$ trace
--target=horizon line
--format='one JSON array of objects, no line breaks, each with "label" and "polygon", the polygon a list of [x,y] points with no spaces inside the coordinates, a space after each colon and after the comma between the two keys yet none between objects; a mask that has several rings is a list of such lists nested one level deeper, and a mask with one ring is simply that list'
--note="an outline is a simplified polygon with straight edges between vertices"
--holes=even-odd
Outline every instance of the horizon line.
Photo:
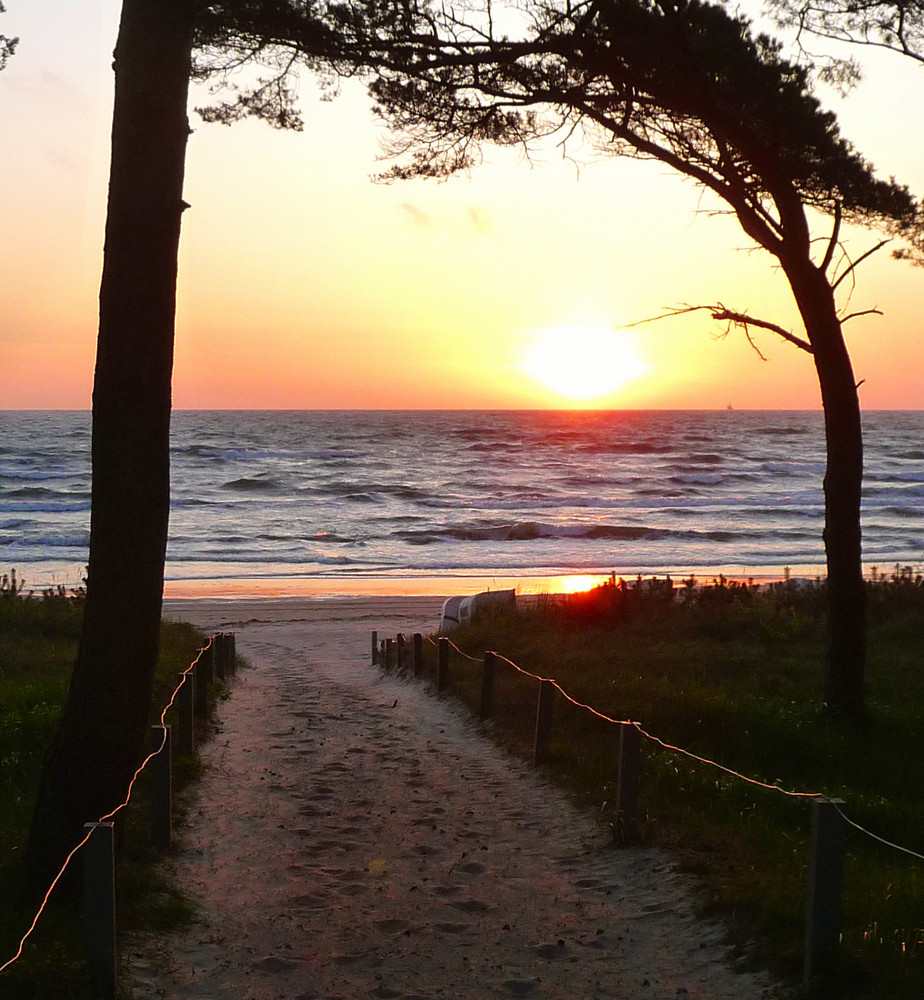
[{"label": "horizon line", "polygon": [[[171,413],[192,413],[196,412],[237,413],[293,412],[302,413],[478,413],[616,413],[669,412],[735,413],[824,413],[824,407],[696,407],[690,406],[668,407],[386,407],[303,407],[281,406],[251,407],[195,407],[181,406],[171,408]],[[92,413],[92,407],[40,407],[24,407],[0,408],[0,413]],[[861,408],[861,413],[924,413],[924,407],[874,407],[866,409]]]}]

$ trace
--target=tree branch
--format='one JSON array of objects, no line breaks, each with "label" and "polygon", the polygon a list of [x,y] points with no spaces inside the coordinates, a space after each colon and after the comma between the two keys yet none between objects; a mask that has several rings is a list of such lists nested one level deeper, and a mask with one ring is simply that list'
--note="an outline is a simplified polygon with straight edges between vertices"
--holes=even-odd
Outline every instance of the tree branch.
[{"label": "tree branch", "polygon": [[875,308],[869,308],[869,309],[853,312],[841,317],[840,321],[842,325],[852,319],[868,315],[875,315],[882,316],[883,314],[882,310]]},{"label": "tree branch", "polygon": [[842,218],[842,204],[839,198],[834,203],[834,217],[832,231],[823,260],[820,265],[820,269],[823,273],[827,271],[830,265],[837,246],[839,242],[839,235]]},{"label": "tree branch", "polygon": [[751,316],[745,313],[729,309],[721,303],[713,305],[685,305],[671,309],[666,313],[625,325],[629,328],[698,311],[706,311],[710,313],[711,318],[720,322],[726,322],[743,330],[749,342],[763,360],[767,360],[756,346],[750,334],[750,327],[755,327],[775,333],[783,339],[810,354],[814,354],[814,349],[809,342],[776,323]]},{"label": "tree branch", "polygon": [[847,267],[844,272],[831,282],[832,290],[836,290],[843,280],[855,270],[863,261],[871,256],[891,241],[890,239],[884,239],[864,253]]}]

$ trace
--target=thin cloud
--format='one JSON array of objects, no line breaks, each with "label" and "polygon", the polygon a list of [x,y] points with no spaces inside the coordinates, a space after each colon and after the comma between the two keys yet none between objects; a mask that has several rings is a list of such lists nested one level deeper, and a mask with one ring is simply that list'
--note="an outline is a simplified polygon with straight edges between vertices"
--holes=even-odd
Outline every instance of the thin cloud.
[{"label": "thin cloud", "polygon": [[431,228],[432,224],[431,217],[426,213],[411,203],[405,202],[400,205],[400,209],[403,211],[413,224],[421,228]]},{"label": "thin cloud", "polygon": [[484,211],[474,206],[469,206],[467,212],[469,220],[473,228],[480,232],[485,233],[490,232],[493,226],[491,217]]}]

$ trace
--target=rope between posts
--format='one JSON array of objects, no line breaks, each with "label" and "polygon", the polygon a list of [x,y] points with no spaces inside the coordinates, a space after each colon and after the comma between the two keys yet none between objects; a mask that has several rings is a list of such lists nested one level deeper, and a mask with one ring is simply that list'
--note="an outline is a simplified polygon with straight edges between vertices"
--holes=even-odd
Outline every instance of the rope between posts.
[{"label": "rope between posts", "polygon": [[[464,658],[474,662],[480,662],[479,657],[474,657],[466,653],[462,650],[454,643],[446,637],[443,637],[450,647],[451,647],[460,655]],[[427,640],[433,645],[436,645],[430,636],[426,636]]]},{"label": "rope between posts", "polygon": [[[826,793],[791,790],[776,784],[771,784],[751,777],[720,763],[668,742],[644,729],[641,723],[628,719],[615,719],[589,705],[574,698],[553,678],[543,677],[523,668],[507,657],[495,651],[490,651],[492,655],[508,664],[523,675],[543,683],[549,683],[569,702],[576,707],[583,709],[605,722],[618,725],[632,725],[643,736],[666,750],[685,756],[704,765],[712,767],[749,784],[796,798],[827,798]],[[835,803],[834,808],[847,824],[868,837],[899,852],[924,861],[924,854],[920,853],[888,840],[870,831],[847,816]],[[442,637],[460,655],[473,662],[481,662],[478,658],[467,654],[448,638]],[[435,646],[433,639],[427,635],[427,640]]]},{"label": "rope between posts", "polygon": [[924,854],[919,853],[890,841],[868,830],[848,817],[840,808],[836,803],[832,803],[834,808],[846,823],[860,832],[880,843],[893,849],[911,856],[917,859],[924,860]]},{"label": "rope between posts", "polygon": [[20,941],[18,949],[11,959],[4,963],[0,968],[0,974],[16,962],[21,956],[26,942],[34,930],[48,902],[53,891],[64,874],[72,859],[88,841],[92,834],[92,830],[87,832],[82,840],[71,850],[58,873],[50,884],[36,913],[28,929]]},{"label": "rope between posts", "polygon": [[541,677],[521,667],[507,657],[494,651],[493,655],[503,660],[523,675],[544,682],[550,683],[569,702],[577,707],[588,711],[595,716],[608,723],[630,725],[637,729],[641,735],[670,751],[686,756],[703,764],[714,767],[732,776],[751,784],[789,796],[811,798],[824,797],[818,792],[805,792],[786,789],[778,785],[767,783],[748,776],[716,761],[706,758],[684,748],[670,744],[644,729],[640,723],[629,719],[621,720],[608,716],[589,705],[579,701],[572,696],[554,679]]},{"label": "rope between posts", "polygon": [[[160,715],[160,724],[164,731],[160,747],[148,754],[136,770],[128,786],[124,801],[96,821],[102,823],[110,820],[129,804],[136,781],[148,764],[164,750],[167,736],[165,720],[167,713],[174,704],[177,696],[204,653],[212,647],[214,637],[209,637],[207,644],[200,649],[196,657],[182,673],[179,681]],[[0,974],[16,962],[21,956],[26,942],[33,932],[54,890],[65,873],[75,855],[86,845],[94,831],[90,830],[76,846],[70,851],[57,874],[51,882],[28,929],[21,939],[16,953],[0,967]]]},{"label": "rope between posts", "polygon": [[815,798],[823,798],[825,793],[790,790],[778,785],[765,782],[746,775],[716,761],[698,755],[684,748],[670,744],[643,729],[639,723],[631,723],[646,738],[658,744],[667,750],[681,754],[706,765],[711,766],[748,783],[765,789],[775,791],[790,797]]}]

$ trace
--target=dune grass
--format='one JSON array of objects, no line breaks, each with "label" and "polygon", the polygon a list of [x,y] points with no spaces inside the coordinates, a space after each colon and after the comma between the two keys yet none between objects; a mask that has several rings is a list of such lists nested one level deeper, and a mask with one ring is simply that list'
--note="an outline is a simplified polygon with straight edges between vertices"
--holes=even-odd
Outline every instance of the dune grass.
[{"label": "dune grass", "polygon": [[[924,580],[905,569],[869,582],[868,716],[862,726],[850,726],[823,713],[824,587],[785,582],[766,591],[718,580],[709,585],[672,587],[665,581],[613,582],[598,590],[487,618],[451,636],[476,662],[453,653],[449,670],[451,691],[477,712],[480,694],[482,650],[493,649],[535,674],[555,678],[569,694],[612,718],[637,720],[651,734],[766,783],[842,798],[849,818],[881,836],[924,854],[924,798],[921,794],[924,724]],[[643,840],[664,846],[700,880],[704,911],[724,916],[742,961],[762,964],[795,986],[801,975],[810,814],[809,802],[760,788],[643,739]],[[924,864],[849,828],[844,875],[843,928],[844,996],[896,1000],[924,997]],[[616,728],[556,696],[551,749],[545,769],[605,824],[612,824]],[[532,755],[538,683],[500,662],[496,674],[491,734],[518,754]],[[425,671],[434,676],[436,651],[429,647]]]},{"label": "dune grass", "polygon": [[[0,576],[0,797],[5,805],[0,811],[0,966],[14,955],[36,909],[35,893],[27,886],[20,862],[44,756],[62,708],[76,652],[83,611],[83,593],[55,589],[27,596],[14,573]],[[87,998],[96,996],[86,971],[78,902],[57,891],[19,961],[0,975],[0,996],[23,1000]],[[146,782],[142,779],[121,822],[117,885],[118,930],[172,925],[189,918],[192,909],[177,888],[167,883],[157,869],[157,854],[150,848]],[[189,625],[165,623],[162,628],[152,725],[173,689],[177,673],[187,668],[204,638]],[[179,792],[196,776],[196,761],[174,757],[174,788]]]}]

